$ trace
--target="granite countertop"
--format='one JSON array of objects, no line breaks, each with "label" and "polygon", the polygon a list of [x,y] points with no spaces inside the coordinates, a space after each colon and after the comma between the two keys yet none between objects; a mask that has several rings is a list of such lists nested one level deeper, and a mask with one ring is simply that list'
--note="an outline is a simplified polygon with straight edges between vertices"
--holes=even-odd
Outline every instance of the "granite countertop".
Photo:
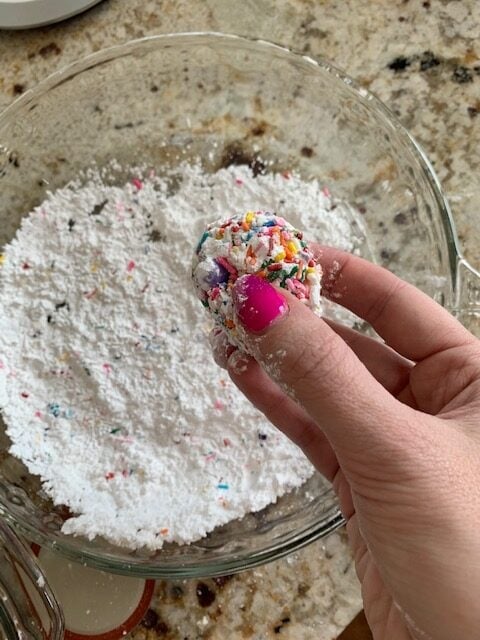
[{"label": "granite countertop", "polygon": [[[312,55],[329,58],[381,98],[389,106],[423,146],[433,162],[451,203],[465,255],[475,266],[480,267],[480,229],[477,208],[480,197],[480,48],[480,3],[476,0],[399,0],[395,3],[380,3],[367,0],[246,0],[105,0],[95,8],[60,25],[31,31],[0,32],[0,109],[51,72],[88,53],[137,37],[173,31],[195,31],[210,30],[239,33],[272,40]],[[202,638],[239,640],[281,637],[299,640],[333,640],[361,607],[360,592],[345,537],[342,531],[278,562],[231,578],[157,584],[156,595],[146,619],[133,634],[136,639],[167,638],[177,640]]]}]

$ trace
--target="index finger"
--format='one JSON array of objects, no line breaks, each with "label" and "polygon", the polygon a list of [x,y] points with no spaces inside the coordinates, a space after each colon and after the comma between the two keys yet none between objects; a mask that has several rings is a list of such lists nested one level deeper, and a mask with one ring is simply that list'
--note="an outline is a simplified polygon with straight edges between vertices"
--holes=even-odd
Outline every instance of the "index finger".
[{"label": "index finger", "polygon": [[386,269],[354,255],[326,246],[314,245],[316,256],[324,271],[322,290],[324,296],[345,307],[368,322],[389,346],[408,359],[416,361],[422,360],[438,352],[470,342],[475,339],[454,317],[427,295],[412,285],[402,280]]}]

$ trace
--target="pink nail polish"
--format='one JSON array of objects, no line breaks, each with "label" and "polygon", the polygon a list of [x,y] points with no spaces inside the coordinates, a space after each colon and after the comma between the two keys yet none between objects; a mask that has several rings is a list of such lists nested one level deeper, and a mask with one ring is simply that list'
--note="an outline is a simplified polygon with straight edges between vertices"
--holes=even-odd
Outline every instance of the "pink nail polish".
[{"label": "pink nail polish", "polygon": [[258,276],[251,274],[240,277],[236,282],[233,289],[233,302],[236,314],[243,326],[249,331],[254,333],[258,333],[264,330],[288,311],[288,306],[284,297],[279,293],[277,289],[266,280]]}]

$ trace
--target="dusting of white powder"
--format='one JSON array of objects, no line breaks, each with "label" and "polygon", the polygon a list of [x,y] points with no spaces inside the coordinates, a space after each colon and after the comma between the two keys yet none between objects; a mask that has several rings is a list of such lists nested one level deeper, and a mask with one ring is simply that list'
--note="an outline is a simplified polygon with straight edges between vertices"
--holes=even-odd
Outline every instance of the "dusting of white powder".
[{"label": "dusting of white powder", "polygon": [[170,181],[149,173],[120,187],[105,185],[98,173],[91,173],[87,183],[72,183],[52,194],[24,219],[15,239],[5,248],[0,271],[0,404],[12,445],[11,452],[25,463],[30,472],[41,477],[45,491],[55,503],[67,505],[74,515],[63,524],[63,532],[90,537],[100,536],[128,548],[161,548],[165,541],[190,543],[220,525],[262,508],[307,479],[314,470],[301,451],[271,425],[235,388],[225,373],[213,363],[208,342],[209,322],[192,289],[190,269],[191,257],[200,233],[209,221],[254,208],[274,210],[314,238],[347,250],[353,249],[349,219],[316,181],[304,182],[295,176],[268,175],[253,177],[248,167],[232,167],[207,175],[200,167],[184,164],[179,171],[181,182],[173,195]]}]

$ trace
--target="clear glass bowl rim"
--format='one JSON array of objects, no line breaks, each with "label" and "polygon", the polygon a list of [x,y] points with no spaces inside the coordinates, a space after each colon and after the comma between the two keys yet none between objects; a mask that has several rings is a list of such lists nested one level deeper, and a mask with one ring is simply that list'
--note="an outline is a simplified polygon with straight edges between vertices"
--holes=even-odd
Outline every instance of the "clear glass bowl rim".
[{"label": "clear glass bowl rim", "polygon": [[[216,44],[255,50],[263,54],[282,57],[329,74],[347,86],[357,99],[366,100],[384,124],[392,128],[415,157],[432,191],[445,234],[453,289],[458,290],[458,266],[463,261],[458,238],[450,207],[441,189],[439,180],[431,164],[422,148],[388,108],[375,96],[330,62],[322,58],[307,56],[294,50],[266,40],[211,31],[213,32],[188,32],[170,33],[140,38],[100,50],[66,66],[50,75],[19,97],[0,113],[0,128],[13,124],[18,114],[50,90],[83,72],[96,66],[134,53],[136,49],[151,46],[168,47],[206,45]],[[189,562],[173,566],[169,563],[161,565],[161,557],[151,562],[144,558],[130,562],[116,558],[111,554],[79,549],[68,542],[68,538],[55,539],[39,531],[25,518],[13,515],[2,500],[0,504],[0,513],[10,525],[36,543],[59,551],[64,557],[102,570],[148,578],[182,578],[198,576],[216,576],[234,573],[277,559],[301,548],[339,528],[345,522],[339,510],[326,521],[315,524],[304,530],[292,533],[288,538],[255,553],[234,555],[229,561],[215,561],[207,565],[203,557],[197,564]]]}]

